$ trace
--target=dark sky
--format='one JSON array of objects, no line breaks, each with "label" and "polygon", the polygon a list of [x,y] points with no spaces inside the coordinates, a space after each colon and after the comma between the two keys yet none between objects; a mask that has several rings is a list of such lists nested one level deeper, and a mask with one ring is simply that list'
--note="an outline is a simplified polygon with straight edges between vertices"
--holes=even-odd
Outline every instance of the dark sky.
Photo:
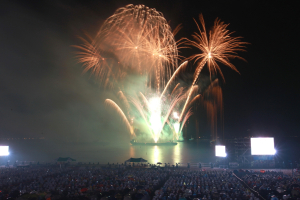
[{"label": "dark sky", "polygon": [[222,84],[224,99],[224,128],[225,136],[265,135],[299,135],[300,89],[297,58],[299,54],[299,25],[300,19],[296,4],[287,2],[257,1],[160,1],[156,0],[126,1],[115,0],[109,1],[76,0],[60,1],[17,1],[11,0],[2,2],[0,12],[0,137],[50,137],[57,138],[84,135],[89,140],[99,139],[104,140],[116,130],[120,130],[109,117],[103,103],[104,99],[113,96],[100,88],[89,74],[82,74],[82,66],[76,62],[73,45],[77,45],[81,43],[77,36],[83,36],[84,31],[94,36],[102,22],[108,17],[119,7],[129,4],[144,4],[162,12],[173,28],[182,22],[183,28],[177,37],[190,37],[193,32],[197,31],[193,19],[198,17],[199,13],[203,13],[207,25],[211,25],[217,16],[226,23],[230,23],[229,29],[236,32],[236,36],[243,36],[245,41],[249,42],[247,53],[241,54],[248,62],[233,60],[240,74],[222,67],[226,82]]}]

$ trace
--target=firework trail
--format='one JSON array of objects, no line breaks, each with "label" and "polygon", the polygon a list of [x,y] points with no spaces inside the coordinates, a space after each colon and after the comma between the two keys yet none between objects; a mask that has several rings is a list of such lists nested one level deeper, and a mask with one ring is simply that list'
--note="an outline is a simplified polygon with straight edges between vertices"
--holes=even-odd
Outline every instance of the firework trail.
[{"label": "firework trail", "polygon": [[182,93],[184,88],[183,87],[179,87],[180,83],[178,83],[174,88],[169,96],[171,97],[179,93]]},{"label": "firework trail", "polygon": [[205,91],[201,97],[201,101],[203,105],[207,112],[207,117],[211,126],[212,140],[216,141],[217,137],[218,113],[220,115],[221,123],[221,124],[225,123],[223,121],[223,99],[222,90],[220,86],[219,87],[219,83],[218,79],[215,79]]},{"label": "firework trail", "polygon": [[[148,128],[152,135],[154,134],[151,131],[151,126],[148,120],[148,116],[146,111],[145,113],[145,109],[143,109],[145,106],[147,111],[149,106],[148,104],[148,100],[145,98],[147,103],[144,107],[140,102],[138,98],[131,98],[131,101],[135,107],[136,108],[137,108],[139,113],[146,124]],[[144,96],[141,92],[141,96],[144,97]]]},{"label": "firework trail", "polygon": [[191,96],[198,91],[198,87],[199,86],[195,85],[191,87],[188,92],[187,98],[183,107],[181,114],[179,118],[179,121],[181,121],[183,116],[184,116],[184,114],[188,104],[190,101]]},{"label": "firework trail", "polygon": [[177,131],[176,128],[177,128],[175,124],[173,125],[171,124],[169,120],[167,120],[167,123],[171,130],[173,134],[173,140],[176,140],[174,139],[178,140],[178,134],[177,133],[179,129]]},{"label": "firework trail", "polygon": [[147,110],[149,107],[149,103],[147,99],[144,95],[143,93],[139,92],[140,95]]},{"label": "firework trail", "polygon": [[129,131],[132,134],[130,135],[136,136],[133,130],[133,128],[129,122],[126,116],[122,110],[114,101],[110,99],[106,99],[105,102],[106,104],[116,110],[118,114],[122,117],[123,121],[127,127]]},{"label": "firework trail", "polygon": [[126,109],[127,114],[129,117],[129,114],[130,106],[128,101],[126,97],[122,91],[120,91],[116,94],[118,94],[120,101],[121,99]]},{"label": "firework trail", "polygon": [[201,96],[201,94],[196,95],[189,103],[188,106],[190,106],[195,103],[195,101],[199,100]]},{"label": "firework trail", "polygon": [[178,102],[184,98],[184,96],[179,93],[172,101],[168,109],[167,109],[168,111],[166,115],[165,114],[165,118],[162,124],[164,126],[170,115],[173,111]]},{"label": "firework trail", "polygon": [[[160,97],[161,99],[164,95],[169,86],[178,74],[179,72],[185,68],[186,68],[186,67],[188,63],[186,60],[185,62],[184,62],[178,67],[169,80],[166,85],[162,93],[161,92],[161,97]],[[177,87],[176,85],[175,90]]]},{"label": "firework trail", "polygon": [[190,109],[185,116],[182,123],[181,124],[180,130],[179,130],[178,134],[182,132],[182,128],[183,128],[188,118],[193,114],[191,110],[192,109]]}]

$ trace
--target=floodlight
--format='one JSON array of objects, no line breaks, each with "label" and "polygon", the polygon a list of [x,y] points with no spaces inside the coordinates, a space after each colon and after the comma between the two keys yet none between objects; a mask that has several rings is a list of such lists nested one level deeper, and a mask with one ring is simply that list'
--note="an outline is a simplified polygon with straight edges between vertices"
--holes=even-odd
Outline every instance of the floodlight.
[{"label": "floodlight", "polygon": [[276,151],[274,148],[274,139],[273,137],[269,137],[267,138],[251,138],[251,155],[273,155],[277,152]]},{"label": "floodlight", "polygon": [[9,146],[0,146],[0,156],[8,156],[9,154]]},{"label": "floodlight", "polygon": [[225,146],[221,145],[216,145],[215,148],[215,156],[220,157],[226,157],[227,156],[225,148]]}]

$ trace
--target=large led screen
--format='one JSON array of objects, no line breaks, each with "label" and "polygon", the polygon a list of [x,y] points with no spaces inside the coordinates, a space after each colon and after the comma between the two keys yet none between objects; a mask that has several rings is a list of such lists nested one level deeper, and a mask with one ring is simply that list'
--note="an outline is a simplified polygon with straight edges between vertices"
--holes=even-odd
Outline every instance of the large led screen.
[{"label": "large led screen", "polygon": [[9,146],[0,146],[0,156],[5,156],[9,155]]},{"label": "large led screen", "polygon": [[251,138],[251,155],[273,155],[277,152],[276,151],[274,148],[274,138],[270,137],[271,138]]},{"label": "large led screen", "polygon": [[215,148],[215,156],[220,157],[226,157],[227,156],[225,148],[225,146],[220,145],[216,145]]}]

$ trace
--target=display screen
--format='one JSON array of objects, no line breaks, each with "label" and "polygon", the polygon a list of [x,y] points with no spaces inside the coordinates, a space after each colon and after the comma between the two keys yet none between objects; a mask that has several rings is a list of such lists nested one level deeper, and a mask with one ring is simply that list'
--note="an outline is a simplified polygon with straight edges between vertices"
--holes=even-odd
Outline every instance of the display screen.
[{"label": "display screen", "polygon": [[215,148],[215,156],[220,157],[226,157],[227,156],[225,148],[225,146],[221,145],[216,145]]},{"label": "display screen", "polygon": [[0,146],[0,156],[5,156],[9,155],[9,146]]},{"label": "display screen", "polygon": [[273,155],[277,152],[276,151],[274,148],[274,138],[272,137],[268,138],[251,138],[251,155]]}]

